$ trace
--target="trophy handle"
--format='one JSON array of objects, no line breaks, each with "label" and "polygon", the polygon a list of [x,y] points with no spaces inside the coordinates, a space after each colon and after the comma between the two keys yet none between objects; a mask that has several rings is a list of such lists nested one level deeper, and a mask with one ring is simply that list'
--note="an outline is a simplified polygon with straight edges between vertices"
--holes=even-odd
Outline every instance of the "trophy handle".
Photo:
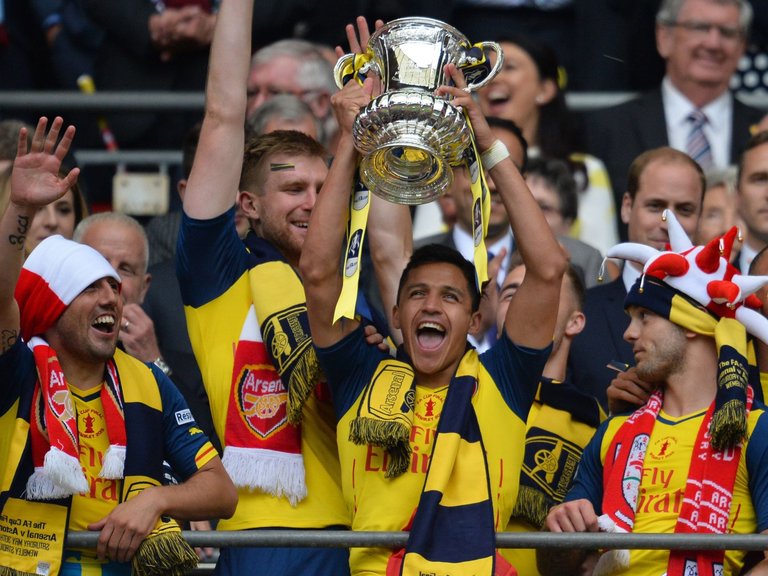
[{"label": "trophy handle", "polygon": [[364,54],[348,53],[341,57],[337,62],[333,69],[334,78],[336,85],[340,89],[359,72],[363,75],[370,70],[380,76],[381,75],[377,65],[369,54]]},{"label": "trophy handle", "polygon": [[474,45],[482,48],[483,52],[490,50],[496,53],[497,56],[495,64],[488,74],[481,80],[477,82],[472,82],[468,83],[467,88],[471,91],[478,90],[486,85],[496,76],[504,62],[504,57],[502,47],[496,42],[488,41],[484,41]]}]

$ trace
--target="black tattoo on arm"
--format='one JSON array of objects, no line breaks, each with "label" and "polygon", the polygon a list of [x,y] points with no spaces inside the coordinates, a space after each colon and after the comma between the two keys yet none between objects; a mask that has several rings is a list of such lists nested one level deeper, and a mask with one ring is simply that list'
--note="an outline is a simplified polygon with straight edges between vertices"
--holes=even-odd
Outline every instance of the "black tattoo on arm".
[{"label": "black tattoo on arm", "polygon": [[17,246],[21,250],[24,246],[26,237],[30,224],[30,216],[19,215],[17,222],[17,234],[11,234],[8,238],[9,244]]},{"label": "black tattoo on arm", "polygon": [[9,350],[15,343],[18,340],[19,334],[17,330],[0,330],[0,354],[2,354]]}]

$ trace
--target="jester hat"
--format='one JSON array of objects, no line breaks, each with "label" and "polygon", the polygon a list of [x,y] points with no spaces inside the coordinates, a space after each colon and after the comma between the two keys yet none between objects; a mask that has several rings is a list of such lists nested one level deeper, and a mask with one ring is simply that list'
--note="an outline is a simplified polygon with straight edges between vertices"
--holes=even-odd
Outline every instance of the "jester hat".
[{"label": "jester hat", "polygon": [[748,383],[748,351],[747,332],[768,344],[768,320],[759,311],[762,305],[755,292],[768,283],[768,276],[745,276],[728,262],[738,230],[736,226],[703,246],[694,246],[672,212],[665,209],[662,217],[668,222],[669,243],[666,250],[660,251],[648,246],[635,243],[623,243],[615,246],[607,252],[606,257],[630,260],[643,265],[642,274],[627,295],[625,306],[639,306],[651,310],[690,331],[715,338],[718,352],[718,390],[710,431],[713,446],[718,449],[733,447],[746,436],[746,390]]}]

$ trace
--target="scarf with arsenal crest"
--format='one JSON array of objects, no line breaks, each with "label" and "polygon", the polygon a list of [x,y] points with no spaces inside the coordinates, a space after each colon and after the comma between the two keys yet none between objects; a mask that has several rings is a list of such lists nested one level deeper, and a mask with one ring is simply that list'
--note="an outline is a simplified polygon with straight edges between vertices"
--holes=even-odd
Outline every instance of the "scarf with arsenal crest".
[{"label": "scarf with arsenal crest", "polygon": [[234,352],[234,362],[227,417],[223,463],[237,488],[255,489],[289,500],[294,506],[307,496],[304,465],[301,450],[301,421],[303,404],[320,383],[321,372],[309,332],[304,289],[295,271],[269,242],[251,233],[245,239],[251,262],[249,274],[252,302]]}]

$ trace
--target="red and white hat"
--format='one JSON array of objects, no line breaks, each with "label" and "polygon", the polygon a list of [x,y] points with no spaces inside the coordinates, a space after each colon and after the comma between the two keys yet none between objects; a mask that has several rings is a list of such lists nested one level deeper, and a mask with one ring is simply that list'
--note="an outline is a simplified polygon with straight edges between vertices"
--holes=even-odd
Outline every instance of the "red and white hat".
[{"label": "red and white hat", "polygon": [[15,292],[15,297],[19,306],[21,335],[27,342],[34,336],[42,334],[52,326],[71,303],[82,291],[94,282],[102,278],[111,277],[120,283],[120,277],[105,258],[98,252],[89,246],[65,239],[58,234],[44,239],[30,254],[23,265]]}]

